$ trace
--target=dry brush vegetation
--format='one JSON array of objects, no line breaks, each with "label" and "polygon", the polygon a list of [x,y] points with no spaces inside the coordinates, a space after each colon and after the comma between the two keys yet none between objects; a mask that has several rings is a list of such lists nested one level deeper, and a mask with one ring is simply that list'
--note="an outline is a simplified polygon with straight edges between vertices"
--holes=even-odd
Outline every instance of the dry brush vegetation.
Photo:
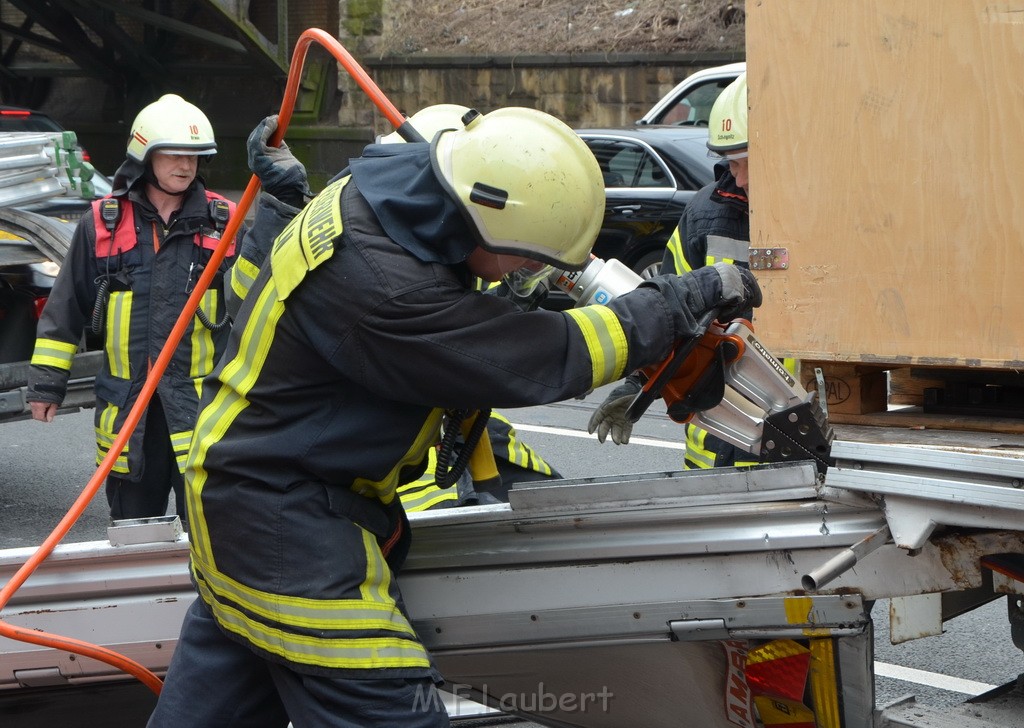
[{"label": "dry brush vegetation", "polygon": [[742,50],[744,45],[744,0],[692,0],[685,2],[658,0],[601,0],[595,3],[576,0],[386,0],[385,23],[377,51],[380,55],[449,54],[509,55],[607,53],[661,53]]}]

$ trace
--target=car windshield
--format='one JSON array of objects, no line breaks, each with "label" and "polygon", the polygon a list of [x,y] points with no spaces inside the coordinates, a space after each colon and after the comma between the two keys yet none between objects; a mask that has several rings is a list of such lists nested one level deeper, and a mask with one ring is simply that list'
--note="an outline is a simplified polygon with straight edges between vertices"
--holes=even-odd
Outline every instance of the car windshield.
[{"label": "car windshield", "polygon": [[672,125],[707,126],[711,110],[715,101],[724,89],[733,79],[728,79],[711,80],[693,88],[663,112],[660,118],[652,120],[651,123],[658,124]]}]

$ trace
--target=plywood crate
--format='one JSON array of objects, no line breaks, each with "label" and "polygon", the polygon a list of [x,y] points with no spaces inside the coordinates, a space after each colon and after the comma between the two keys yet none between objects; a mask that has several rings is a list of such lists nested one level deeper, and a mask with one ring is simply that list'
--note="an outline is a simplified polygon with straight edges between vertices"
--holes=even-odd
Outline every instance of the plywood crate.
[{"label": "plywood crate", "polygon": [[986,0],[757,0],[746,4],[749,102],[752,248],[786,249],[788,267],[757,272],[766,298],[756,317],[758,335],[773,351],[803,360],[954,367],[1024,368],[1024,79],[1024,5]]}]

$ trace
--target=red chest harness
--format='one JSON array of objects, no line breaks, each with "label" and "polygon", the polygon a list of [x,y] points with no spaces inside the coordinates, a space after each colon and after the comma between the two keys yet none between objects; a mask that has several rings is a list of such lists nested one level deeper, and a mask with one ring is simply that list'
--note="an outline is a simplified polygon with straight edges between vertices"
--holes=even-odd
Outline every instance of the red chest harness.
[{"label": "red chest harness", "polygon": [[[107,258],[132,249],[138,244],[138,237],[135,231],[132,205],[130,201],[107,197],[92,202],[95,231],[95,252],[97,258]],[[209,217],[213,224],[216,235],[208,235],[201,231],[195,234],[194,245],[212,251],[220,243],[220,235],[223,231],[230,216],[235,213],[236,205],[222,196],[208,190],[205,193],[209,208]],[[225,256],[230,257],[235,254],[235,244],[233,240]]]}]

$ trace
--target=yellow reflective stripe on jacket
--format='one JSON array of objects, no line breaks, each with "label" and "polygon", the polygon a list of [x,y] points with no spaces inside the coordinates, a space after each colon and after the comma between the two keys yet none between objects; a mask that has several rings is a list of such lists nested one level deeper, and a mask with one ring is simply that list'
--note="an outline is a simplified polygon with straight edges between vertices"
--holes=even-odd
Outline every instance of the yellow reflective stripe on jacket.
[{"label": "yellow reflective stripe on jacket", "polygon": [[626,338],[619,320],[609,308],[601,305],[591,305],[562,312],[579,328],[583,336],[592,361],[592,387],[597,387],[622,378],[628,355]]},{"label": "yellow reflective stripe on jacket", "polygon": [[715,459],[715,453],[706,449],[704,443],[707,432],[701,428],[691,425],[685,425],[686,443],[685,457],[687,467],[691,464],[697,468],[705,469],[714,467]]},{"label": "yellow reflective stripe on jacket", "polygon": [[[94,427],[97,448],[96,465],[101,464],[111,448],[117,435],[114,428],[119,412],[119,407],[108,403],[99,416],[98,425]],[[111,471],[118,473],[128,473],[128,460],[129,442],[126,441],[124,448],[112,466]]]},{"label": "yellow reflective stripe on jacket", "polygon": [[749,260],[749,241],[726,237],[719,235],[708,235],[706,243],[706,254],[705,261],[706,265],[713,265],[718,262],[723,262],[734,265],[738,260],[746,264]]},{"label": "yellow reflective stripe on jacket", "polygon": [[492,411],[491,418],[502,422],[508,426],[508,444],[506,448],[506,459],[511,463],[527,469],[547,475],[552,475],[552,468],[534,449],[520,440],[511,422],[500,413]]},{"label": "yellow reflective stripe on jacket", "polygon": [[[195,429],[195,446],[190,452],[189,465],[195,471],[190,487],[185,491],[196,520],[205,523],[201,495],[206,474],[202,467],[207,450],[222,438],[235,419],[249,404],[246,396],[255,382],[264,364],[276,331],[277,322],[284,313],[284,306],[278,299],[274,281],[270,280],[259,293],[254,308],[241,335],[238,354],[225,365],[220,377],[223,383],[212,402],[200,412]],[[198,529],[193,533],[192,546],[209,566],[213,564],[212,552],[204,529]]]},{"label": "yellow reflective stripe on jacket", "polygon": [[[191,343],[190,350],[191,354],[189,376],[194,379],[197,391],[201,396],[201,379],[211,372],[215,364],[215,357],[216,353],[212,333],[199,319],[198,316],[193,316],[193,328],[190,339]],[[210,322],[217,322],[220,314],[218,310],[219,298],[217,290],[208,289],[202,296],[199,306]]]},{"label": "yellow reflective stripe on jacket", "polygon": [[355,478],[351,489],[362,496],[379,498],[386,504],[391,503],[396,494],[400,476],[403,469],[421,462],[436,441],[443,417],[444,411],[440,409],[434,409],[427,417],[419,432],[408,450],[383,479],[376,481],[365,478]]},{"label": "yellow reflective stripe on jacket", "polygon": [[[342,233],[343,227],[340,212],[340,191],[351,178],[347,176],[328,187],[291,221],[275,242],[270,255],[273,274],[258,293],[253,309],[244,326],[235,357],[225,365],[220,375],[221,385],[213,400],[199,415],[195,430],[195,446],[191,452],[188,466],[195,471],[186,495],[198,522],[205,523],[201,495],[206,476],[202,466],[208,449],[221,439],[236,418],[249,404],[246,396],[260,375],[275,336],[278,322],[285,309],[283,300],[301,281],[305,274],[333,255],[333,240]],[[205,529],[197,528],[193,534],[193,547],[207,564],[214,565],[213,556]],[[287,290],[278,290],[283,284]]]},{"label": "yellow reflective stripe on jacket", "polygon": [[34,366],[48,366],[70,371],[74,356],[78,348],[77,344],[51,339],[40,338],[36,340],[30,364]]},{"label": "yellow reflective stripe on jacket", "polygon": [[456,486],[442,489],[433,482],[426,484],[416,482],[398,487],[398,495],[406,512],[414,512],[425,511],[447,501],[458,501],[458,494]]},{"label": "yellow reflective stripe on jacket", "polygon": [[[360,586],[360,593],[365,601],[395,607],[395,604],[389,593],[389,589],[392,577],[392,573],[379,546],[375,536],[365,529],[361,529],[364,553],[367,558],[367,566],[365,579]],[[396,607],[393,616],[397,616],[403,626],[401,631],[407,631],[415,637],[415,633]],[[364,627],[369,625],[356,624],[351,627]]]},{"label": "yellow reflective stripe on jacket", "polygon": [[[364,529],[359,529],[366,568],[357,599],[318,599],[270,593],[247,586],[217,571],[213,566],[202,563],[193,549],[193,571],[201,593],[220,623],[240,635],[257,647],[295,662],[334,668],[373,669],[383,667],[425,666],[429,661],[413,629],[389,593],[393,577],[374,536]],[[390,632],[393,636],[335,636],[347,632],[355,634],[370,632]],[[298,633],[299,629],[311,630],[325,636]]]},{"label": "yellow reflective stripe on jacket", "polygon": [[106,333],[104,344],[110,374],[125,380],[131,376],[129,361],[129,331],[133,297],[132,291],[118,291],[110,294],[107,306]]},{"label": "yellow reflective stripe on jacket", "polygon": [[409,639],[384,637],[354,638],[320,638],[309,635],[300,635],[259,623],[237,609],[218,601],[204,581],[208,573],[196,573],[196,582],[199,591],[220,625],[269,653],[278,655],[292,662],[330,668],[375,669],[394,667],[427,667],[431,663],[424,648],[411,635]]},{"label": "yellow reflective stripe on jacket", "polygon": [[259,273],[259,268],[250,261],[239,256],[232,267],[229,272],[229,283],[232,290],[239,299],[244,300],[255,281]]},{"label": "yellow reflective stripe on jacket", "polygon": [[[685,425],[686,439],[685,461],[684,465],[685,469],[697,468],[702,469],[712,468],[716,466],[717,454],[713,451],[708,449],[705,444],[708,432],[701,428],[690,424]],[[738,457],[731,465],[738,467],[745,467],[757,465],[761,462],[751,455],[749,459],[740,460]],[[741,452],[737,447],[737,452]]]},{"label": "yellow reflective stripe on jacket", "polygon": [[346,176],[326,188],[291,221],[277,239],[271,251],[271,269],[280,300],[285,300],[300,282],[308,271],[313,270],[333,254],[333,240],[342,234],[343,226],[341,211],[341,191],[352,177]]},{"label": "yellow reflective stripe on jacket", "polygon": [[415,636],[415,632],[388,593],[391,580],[391,574],[374,536],[364,529],[360,529],[363,535],[367,571],[360,589],[361,599],[318,599],[270,593],[247,586],[222,573],[207,563],[200,562],[197,568],[214,596],[231,601],[256,616],[304,628],[327,630],[343,628],[381,630]]},{"label": "yellow reflective stripe on jacket", "polygon": [[[692,270],[686,259],[682,243],[680,227],[678,225],[673,232],[667,244],[667,248],[672,257],[674,265],[674,273],[681,274]],[[667,273],[670,271],[662,271]]]},{"label": "yellow reflective stripe on jacket", "polygon": [[422,475],[414,481],[398,486],[396,491],[406,512],[412,512],[428,510],[438,504],[447,501],[458,501],[457,487],[440,488],[436,483],[437,449],[431,446],[428,450],[428,460],[426,469]]},{"label": "yellow reflective stripe on jacket", "polygon": [[170,434],[170,440],[179,471],[183,473],[187,462],[188,453],[193,431],[189,430]]}]

